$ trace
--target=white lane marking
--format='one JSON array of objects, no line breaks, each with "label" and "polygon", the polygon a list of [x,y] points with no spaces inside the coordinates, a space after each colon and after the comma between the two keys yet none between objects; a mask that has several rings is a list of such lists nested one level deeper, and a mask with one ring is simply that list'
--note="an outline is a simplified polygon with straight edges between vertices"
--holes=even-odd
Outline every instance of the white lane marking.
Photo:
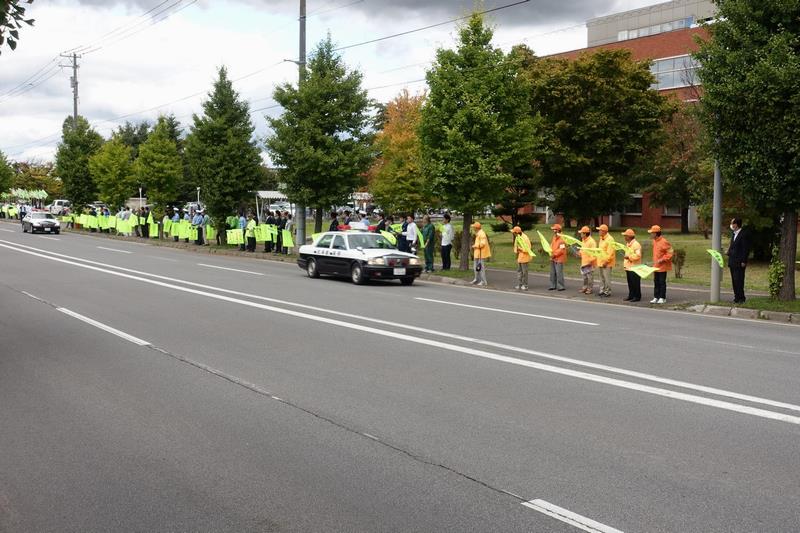
[{"label": "white lane marking", "polygon": [[1,231],[5,232],[18,233],[16,232],[15,231],[3,228],[0,228],[0,232]]},{"label": "white lane marking", "polygon": [[29,297],[38,301],[42,302],[44,301],[40,298],[28,292],[23,290],[21,292]]},{"label": "white lane marking", "polygon": [[39,238],[49,240],[60,241],[60,238],[51,237],[47,236],[42,236]]},{"label": "white lane marking", "polygon": [[619,530],[570,511],[541,499],[535,499],[521,504],[532,509],[587,532],[594,533],[624,533]]},{"label": "white lane marking", "polygon": [[98,249],[115,252],[129,254],[133,253],[130,251],[122,250],[113,248],[109,248],[101,246],[97,246]]},{"label": "white lane marking", "polygon": [[198,263],[197,265],[202,267],[218,269],[223,270],[249,274],[261,276],[265,275],[262,273],[251,271],[243,270],[232,268],[225,267]]},{"label": "white lane marking", "polygon": [[131,335],[116,329],[112,327],[75,312],[68,309],[59,307],[57,310],[72,317],[126,340],[140,346],[148,346],[150,343]]},{"label": "white lane marking", "polygon": [[571,323],[592,326],[598,326],[599,324],[595,323],[542,315],[521,312],[495,308],[480,306],[459,303],[433,299],[417,297],[416,300],[455,306],[469,308],[484,310],[494,312],[517,315]]},{"label": "white lane marking", "polygon": [[78,263],[0,243],[0,247],[46,259],[139,282],[167,288],[181,292],[203,296],[208,298],[335,326],[449,351],[534,369],[616,387],[739,413],[793,424],[800,425],[800,417],[753,407],[693,395],[589,373],[511,357],[476,349],[379,329],[352,323],[253,302],[143,278],[124,273],[104,269],[90,265]]},{"label": "white lane marking", "polygon": [[114,269],[205,289],[318,312],[322,312],[350,319],[354,319],[435,336],[477,344],[580,366],[614,373],[645,380],[730,398],[789,410],[800,411],[800,405],[791,404],[725,390],[662,377],[649,374],[557,355],[486,340],[378,319],[343,312],[284,300],[276,299],[174,278],[67,255],[1,240],[2,243],[10,244],[59,257],[75,260]]},{"label": "white lane marking", "polygon": [[178,262],[178,260],[177,259],[167,258],[156,256],[148,256],[148,258],[150,258],[158,260],[173,262]]}]

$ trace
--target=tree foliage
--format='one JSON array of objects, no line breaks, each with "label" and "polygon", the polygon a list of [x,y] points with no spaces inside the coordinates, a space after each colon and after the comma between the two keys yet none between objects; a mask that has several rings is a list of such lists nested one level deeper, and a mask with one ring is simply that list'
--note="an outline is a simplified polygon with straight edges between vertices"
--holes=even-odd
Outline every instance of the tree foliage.
[{"label": "tree foliage", "polygon": [[699,75],[704,87],[702,102],[703,118],[711,134],[717,141],[713,146],[724,176],[739,183],[749,202],[766,211],[782,212],[780,257],[786,267],[780,294],[782,300],[795,299],[794,263],[797,245],[797,213],[800,208],[800,86],[797,82],[800,77],[800,4],[783,0],[714,0],[718,7],[716,22],[709,28],[712,38],[703,42],[696,56],[702,65]]},{"label": "tree foliage", "polygon": [[127,200],[136,194],[137,181],[133,171],[133,164],[131,160],[131,148],[123,143],[120,139],[116,137],[106,143],[93,155],[89,159],[89,167],[92,178],[97,187],[100,200],[114,208],[124,205]]},{"label": "tree foliage", "polygon": [[0,193],[8,191],[13,185],[14,172],[4,153],[0,150]]},{"label": "tree foliage", "polygon": [[494,33],[485,24],[481,15],[475,13],[459,30],[459,39],[455,49],[439,49],[433,66],[426,76],[430,91],[422,111],[420,130],[423,164],[429,187],[440,197],[446,206],[464,213],[460,268],[467,269],[469,256],[469,228],[473,214],[503,200],[516,172],[533,162],[540,133],[530,106],[528,86],[520,71],[520,63],[516,55],[507,55],[490,44]]},{"label": "tree foliage", "polygon": [[234,90],[225,68],[221,67],[212,91],[203,103],[203,115],[194,115],[190,133],[186,139],[185,152],[192,178],[196,184],[202,187],[204,202],[218,229],[223,230],[225,220],[256,185],[259,181],[261,160],[256,144],[252,139],[254,128],[250,118],[248,105]]},{"label": "tree foliage", "polygon": [[658,145],[660,124],[666,113],[665,99],[649,87],[654,81],[646,61],[633,61],[628,50],[602,50],[597,52],[584,54],[575,59],[533,58],[527,61],[528,71],[533,84],[532,105],[544,118],[547,132],[546,147],[542,156],[543,184],[553,199],[552,207],[570,217],[585,220],[623,208],[636,188],[639,165],[650,158]]},{"label": "tree foliage", "polygon": [[376,136],[373,148],[378,155],[369,173],[369,190],[377,203],[386,211],[394,213],[413,213],[425,207],[431,207],[435,201],[426,185],[422,168],[418,130],[421,118],[421,111],[425,98],[424,94],[411,96],[407,89],[387,104],[383,112],[382,129]]},{"label": "tree foliage", "polygon": [[[285,109],[279,118],[267,118],[273,133],[266,138],[266,147],[273,161],[280,169],[280,180],[290,201],[316,207],[318,212],[332,205],[344,203],[350,195],[365,183],[365,174],[372,160],[371,135],[369,131],[371,102],[362,86],[362,74],[355,70],[348,70],[329,37],[318,44],[310,57],[306,75],[297,87],[290,84],[284,84],[276,88],[273,99]],[[318,215],[316,231],[320,230],[321,219]]]},{"label": "tree foliage", "polygon": [[59,144],[56,155],[56,173],[63,183],[65,196],[72,201],[77,208],[96,200],[97,189],[89,169],[89,158],[97,152],[103,144],[103,138],[89,126],[88,120],[79,115],[76,128],[72,116],[65,118],[62,128],[62,140]]},{"label": "tree foliage", "polygon": [[19,30],[25,25],[32,26],[35,19],[25,18],[26,8],[21,4],[32,4],[34,0],[4,0],[0,5],[0,53],[1,55],[3,45],[6,43],[11,50],[15,50],[19,39]]},{"label": "tree foliage", "polygon": [[15,188],[30,190],[45,190],[50,198],[54,199],[63,197],[63,183],[55,175],[54,163],[37,160],[30,160],[28,161],[19,161],[12,164],[14,175],[12,187]]},{"label": "tree foliage", "polygon": [[165,117],[160,117],[155,127],[146,140],[140,147],[134,167],[136,177],[147,191],[148,202],[155,204],[164,211],[168,204],[177,200],[183,181],[183,161],[176,144],[172,137],[171,125]]},{"label": "tree foliage", "polygon": [[121,125],[114,131],[112,136],[120,140],[125,145],[131,148],[131,159],[134,160],[139,156],[139,148],[147,139],[151,131],[151,124],[147,121],[142,121],[138,123],[133,123],[126,120],[125,124]]}]

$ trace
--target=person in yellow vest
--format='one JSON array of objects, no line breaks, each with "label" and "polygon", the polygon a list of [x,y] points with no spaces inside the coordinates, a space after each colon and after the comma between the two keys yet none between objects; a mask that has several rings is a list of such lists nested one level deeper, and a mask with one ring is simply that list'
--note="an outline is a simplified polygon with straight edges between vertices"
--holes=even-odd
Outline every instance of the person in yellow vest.
[{"label": "person in yellow vest", "polygon": [[602,251],[602,255],[598,259],[598,267],[600,271],[602,285],[599,296],[604,297],[610,297],[611,293],[611,280],[612,270],[616,262],[616,256],[615,241],[612,236],[608,233],[609,228],[605,223],[596,228],[599,232],[599,237],[598,248]]},{"label": "person in yellow vest", "polygon": [[583,280],[583,285],[579,292],[589,295],[593,293],[594,271],[597,261],[596,256],[584,251],[586,249],[590,249],[597,248],[597,244],[591,236],[591,231],[588,226],[584,226],[579,230],[582,238],[581,250],[579,253],[581,260],[581,265],[580,269]]},{"label": "person in yellow vest", "polygon": [[252,212],[248,213],[248,219],[247,223],[245,227],[245,235],[247,244],[246,248],[247,252],[255,252],[256,243],[255,230],[257,225]]},{"label": "person in yellow vest", "polygon": [[481,228],[480,222],[474,222],[471,227],[475,230],[475,239],[472,247],[474,262],[474,270],[475,276],[471,284],[485,287],[487,285],[485,260],[491,257],[491,251],[487,235]]},{"label": "person in yellow vest", "polygon": [[641,277],[630,269],[641,264],[642,258],[642,249],[641,245],[636,239],[635,233],[632,229],[628,229],[622,234],[626,242],[626,248],[624,259],[624,267],[629,291],[628,296],[624,301],[637,302],[641,301]]},{"label": "person in yellow vest", "polygon": [[511,230],[514,237],[513,251],[517,257],[517,265],[518,279],[517,284],[514,288],[518,290],[528,291],[528,278],[529,264],[532,258],[531,241],[518,225]]}]

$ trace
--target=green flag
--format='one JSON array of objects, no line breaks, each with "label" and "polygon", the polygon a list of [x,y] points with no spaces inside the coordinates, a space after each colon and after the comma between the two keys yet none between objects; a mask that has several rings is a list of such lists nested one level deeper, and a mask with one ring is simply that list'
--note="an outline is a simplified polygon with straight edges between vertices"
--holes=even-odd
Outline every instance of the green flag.
[{"label": "green flag", "polygon": [[645,265],[637,265],[629,269],[644,279],[648,277],[653,273],[659,270],[656,268]]},{"label": "green flag", "polygon": [[421,248],[425,248],[425,243],[424,238],[421,232],[417,226],[417,235],[419,242]]},{"label": "green flag", "polygon": [[[521,236],[517,236],[515,239],[516,246],[532,257],[537,257]],[[549,249],[549,244],[548,247]]]},{"label": "green flag", "polygon": [[294,243],[291,232],[290,230],[283,229],[285,230],[282,230],[282,246],[285,247],[289,248],[294,247]]},{"label": "green flag", "polygon": [[159,238],[159,226],[156,222],[151,222],[149,225],[149,237],[152,238]]},{"label": "green flag", "polygon": [[623,253],[630,254],[632,250],[629,249],[625,244],[614,241],[612,244],[616,251],[622,251]]},{"label": "green flag", "polygon": [[117,217],[112,215],[108,217],[108,226],[111,230],[117,227]]},{"label": "green flag", "polygon": [[316,244],[317,241],[323,236],[324,232],[319,232],[321,233],[316,233],[312,234],[311,239],[312,239],[312,243]]},{"label": "green flag", "polygon": [[563,235],[562,233],[561,237],[565,242],[568,246],[576,245],[580,247],[582,246],[582,242],[578,239],[568,235]]},{"label": "green flag", "polygon": [[724,260],[722,255],[719,251],[711,249],[707,249],[707,251],[716,261],[719,264],[720,268],[724,268]]},{"label": "green flag", "polygon": [[580,252],[584,252],[588,255],[595,257],[600,257],[604,255],[604,251],[598,248],[590,248],[582,247]]},{"label": "green flag", "polygon": [[171,229],[172,223],[171,219],[167,216],[164,216],[163,220],[162,220],[164,235],[169,234]]},{"label": "green flag", "polygon": [[401,233],[403,231],[402,228],[402,223],[398,223],[396,224],[392,224],[390,227],[391,230],[397,233]]},{"label": "green flag", "polygon": [[547,240],[541,232],[542,231],[537,231],[538,235],[540,239],[540,243],[543,249],[547,254],[552,256],[552,249],[549,242]]},{"label": "green flag", "polygon": [[217,235],[217,230],[210,224],[206,226],[206,241],[208,241],[215,240]]},{"label": "green flag", "polygon": [[387,231],[381,231],[380,233],[390,244],[395,245],[396,245],[397,241],[396,237],[391,233]]}]

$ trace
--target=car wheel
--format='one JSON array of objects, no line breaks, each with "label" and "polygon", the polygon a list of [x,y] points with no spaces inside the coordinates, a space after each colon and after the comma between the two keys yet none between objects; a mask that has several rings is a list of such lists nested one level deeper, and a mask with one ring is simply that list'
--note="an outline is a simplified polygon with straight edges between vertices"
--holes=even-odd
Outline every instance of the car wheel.
[{"label": "car wheel", "polygon": [[60,230],[55,230],[54,233],[55,235],[59,235],[60,234]]},{"label": "car wheel", "polygon": [[351,278],[353,283],[361,285],[365,282],[363,270],[362,266],[357,262],[352,265],[351,272]]},{"label": "car wheel", "polygon": [[315,259],[308,259],[307,263],[307,267],[306,269],[308,277],[313,278],[319,278],[319,274],[317,266]]},{"label": "car wheel", "polygon": [[405,277],[400,279],[402,285],[407,286],[408,286],[412,285],[414,281],[414,277]]}]

